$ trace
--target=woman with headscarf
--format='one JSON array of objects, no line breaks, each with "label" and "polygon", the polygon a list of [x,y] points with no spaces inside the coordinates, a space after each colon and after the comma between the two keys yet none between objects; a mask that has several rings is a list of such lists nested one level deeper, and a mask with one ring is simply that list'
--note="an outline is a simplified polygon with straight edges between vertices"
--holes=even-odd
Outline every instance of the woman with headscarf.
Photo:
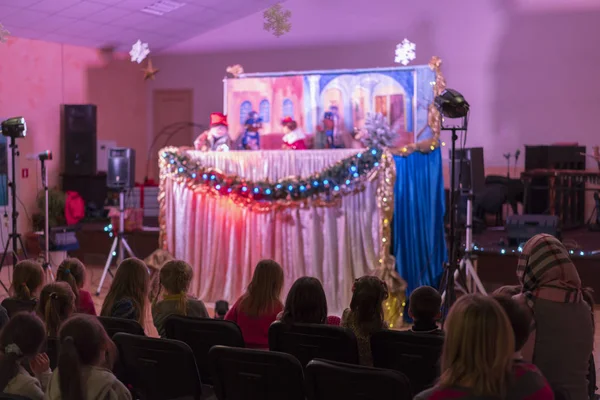
[{"label": "woman with headscarf", "polygon": [[517,276],[521,285],[521,293],[514,297],[525,303],[532,312],[533,320],[531,335],[522,351],[524,360],[535,364],[542,372],[556,393],[560,393],[570,400],[589,400],[588,379],[589,362],[593,350],[594,332],[593,311],[584,298],[584,293],[578,273],[566,249],[558,239],[548,234],[538,234],[529,240],[524,246],[518,262]]}]

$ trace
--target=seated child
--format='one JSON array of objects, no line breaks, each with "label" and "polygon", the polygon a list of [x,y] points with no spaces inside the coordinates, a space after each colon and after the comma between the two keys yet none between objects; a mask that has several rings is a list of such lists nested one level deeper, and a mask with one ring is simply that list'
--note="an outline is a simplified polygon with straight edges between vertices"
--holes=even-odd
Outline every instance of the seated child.
[{"label": "seated child", "polygon": [[48,284],[42,289],[37,309],[37,313],[44,322],[46,326],[47,335],[53,338],[57,338],[61,324],[73,314],[75,310],[75,296],[69,285],[65,282],[54,282]]},{"label": "seated child", "polygon": [[42,266],[38,263],[31,260],[24,260],[19,262],[14,266],[12,283],[9,291],[10,297],[3,300],[2,305],[7,311],[9,318],[21,311],[32,312],[35,308],[37,304],[37,298],[44,283],[44,274]]},{"label": "seated child", "polygon": [[235,322],[240,327],[246,346],[250,348],[268,349],[268,332],[269,328],[283,308],[280,297],[284,281],[283,269],[278,263],[272,260],[261,260],[255,268],[252,279],[245,292],[235,303],[223,319]]},{"label": "seated child", "polygon": [[[14,315],[4,328],[0,334],[0,391],[6,394],[16,395],[35,400],[41,400],[46,398],[44,392],[51,374],[49,367],[50,362],[47,355],[39,353],[46,340],[46,333],[43,322],[34,314],[21,312]],[[36,377],[31,376],[22,365],[29,361],[29,366]]]},{"label": "seated child", "polygon": [[103,304],[100,315],[108,317],[130,319],[138,322],[143,328],[145,320],[148,302],[149,280],[149,274],[146,264],[141,260],[134,258],[129,258],[122,261],[119,265]]},{"label": "seated child", "polygon": [[497,289],[492,293],[495,295],[501,295],[505,296],[512,297],[521,293],[521,286],[517,285],[506,285]]},{"label": "seated child", "polygon": [[97,316],[95,306],[90,293],[83,289],[86,278],[86,268],[80,260],[76,258],[67,258],[58,267],[56,275],[56,281],[63,281],[69,284],[75,296],[76,312]]},{"label": "seated child", "polygon": [[441,317],[441,312],[442,298],[438,291],[432,287],[428,286],[422,286],[417,288],[410,294],[408,315],[413,319],[413,325],[410,332],[443,335],[443,331],[438,327],[437,322]]},{"label": "seated child", "polygon": [[160,301],[157,301],[160,295],[160,290],[154,302],[152,309],[153,322],[160,336],[165,337],[164,323],[169,316],[173,314],[201,318],[209,318],[209,315],[203,302],[187,294],[193,275],[193,271],[190,265],[183,261],[179,260],[173,260],[164,264],[160,271],[160,280],[161,288],[164,292]]},{"label": "seated child", "polygon": [[116,354],[116,348],[97,318],[83,314],[78,314],[65,321],[59,333],[60,350],[58,366],[53,373],[47,390],[48,400],[70,399],[96,399],[131,400],[132,396],[127,388],[115,377],[111,371]]},{"label": "seated child", "polygon": [[372,366],[373,364],[370,342],[371,335],[376,332],[387,328],[384,318],[383,311],[383,302],[388,296],[388,291],[386,283],[374,276],[364,276],[356,280],[352,288],[352,297],[349,309],[344,311],[341,321],[341,326],[351,329],[357,338],[359,354],[359,360],[361,365]]},{"label": "seated child", "polygon": [[285,303],[283,311],[279,314],[277,319],[287,324],[299,323],[326,324],[340,326],[340,318],[333,316],[328,316],[327,299],[321,282],[317,278],[311,277],[301,277],[294,282],[288,293]]},{"label": "seated child", "polygon": [[521,351],[529,337],[532,320],[532,316],[527,308],[512,298],[505,295],[494,294],[492,296],[500,305],[504,310],[508,318],[513,330],[515,341],[515,349],[514,360],[522,360]]},{"label": "seated child", "polygon": [[220,301],[216,301],[215,306],[214,313],[215,311],[214,319],[224,319],[224,318],[227,313],[229,309],[229,304],[228,302],[223,300],[218,300]]}]

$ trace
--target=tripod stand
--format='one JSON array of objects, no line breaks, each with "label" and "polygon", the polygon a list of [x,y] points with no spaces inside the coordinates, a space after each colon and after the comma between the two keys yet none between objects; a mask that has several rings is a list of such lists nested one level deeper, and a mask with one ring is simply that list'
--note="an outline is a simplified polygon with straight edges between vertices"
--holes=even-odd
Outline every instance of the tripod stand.
[{"label": "tripod stand", "polygon": [[50,262],[49,251],[49,233],[50,235],[49,226],[49,192],[47,170],[45,162],[47,160],[52,160],[52,153],[48,151],[43,153],[38,156],[41,164],[41,176],[45,199],[44,206],[45,204],[44,233],[44,241],[43,260],[44,260],[42,265],[45,272],[49,272],[52,280],[54,280],[54,276]]},{"label": "tripod stand", "polygon": [[[487,294],[487,293],[473,265],[473,253],[472,255],[473,245],[472,233],[473,227],[473,193],[470,191],[467,196],[466,224],[465,229],[465,252],[459,263],[458,267],[454,272],[454,281],[458,280],[460,274],[464,272],[464,277],[465,287],[461,287],[467,293],[472,292],[476,289],[483,294]],[[442,294],[442,302],[444,301],[447,289]]]},{"label": "tripod stand", "polygon": [[135,256],[125,238],[124,233],[125,218],[124,217],[124,191],[119,189],[119,223],[118,232],[114,239],[104,268],[103,273],[96,292],[96,295],[100,295],[100,292],[107,274],[110,273],[112,277],[114,275],[110,271],[110,266],[115,256],[117,259],[117,264],[120,264],[124,258],[124,253],[126,250],[130,257],[135,257]]},{"label": "tripod stand", "polygon": [[[17,227],[18,214],[17,207],[16,184],[16,159],[19,155],[18,146],[14,137],[11,136],[10,140],[11,158],[11,181],[8,185],[11,190],[11,204],[12,208],[11,217],[12,228],[4,247],[4,252],[0,261],[0,272],[5,263],[6,258],[9,253],[9,248],[12,242],[12,247],[11,251],[13,260],[13,269],[18,261],[18,245],[20,245],[23,252],[24,257],[27,258],[27,254]],[[8,293],[8,290],[4,283],[0,279],[0,284]]]}]

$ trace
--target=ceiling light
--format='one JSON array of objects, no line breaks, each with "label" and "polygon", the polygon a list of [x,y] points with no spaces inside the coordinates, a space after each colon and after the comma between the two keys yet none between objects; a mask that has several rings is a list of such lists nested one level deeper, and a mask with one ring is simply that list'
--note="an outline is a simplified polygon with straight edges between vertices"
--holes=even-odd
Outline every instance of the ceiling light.
[{"label": "ceiling light", "polygon": [[187,4],[179,2],[170,0],[160,0],[155,3],[143,8],[141,11],[151,14],[160,16],[178,9]]}]

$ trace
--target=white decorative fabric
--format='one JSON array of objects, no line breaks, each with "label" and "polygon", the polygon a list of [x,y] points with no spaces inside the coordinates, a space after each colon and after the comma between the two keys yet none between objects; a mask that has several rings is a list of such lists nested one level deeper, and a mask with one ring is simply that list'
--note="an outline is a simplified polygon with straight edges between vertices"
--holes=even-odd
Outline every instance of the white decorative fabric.
[{"label": "white decorative fabric", "polygon": [[[194,277],[190,292],[201,299],[210,302],[222,299],[233,302],[242,294],[250,281],[254,267],[262,259],[274,259],[283,266],[285,278],[283,301],[291,284],[301,276],[313,276],[319,278],[324,285],[330,313],[340,313],[349,305],[352,285],[355,278],[372,273],[379,260],[380,211],[377,206],[377,180],[366,182],[364,191],[343,197],[339,205],[328,207],[293,208],[265,213],[255,212],[235,204],[227,198],[196,193],[185,185],[166,178],[165,195],[166,249],[177,258],[185,260],[194,267]],[[357,153],[356,149],[338,150],[202,152],[189,150],[190,156],[205,165],[217,168],[228,174],[235,174],[253,181],[268,179],[272,182],[290,176],[307,177]]]}]

